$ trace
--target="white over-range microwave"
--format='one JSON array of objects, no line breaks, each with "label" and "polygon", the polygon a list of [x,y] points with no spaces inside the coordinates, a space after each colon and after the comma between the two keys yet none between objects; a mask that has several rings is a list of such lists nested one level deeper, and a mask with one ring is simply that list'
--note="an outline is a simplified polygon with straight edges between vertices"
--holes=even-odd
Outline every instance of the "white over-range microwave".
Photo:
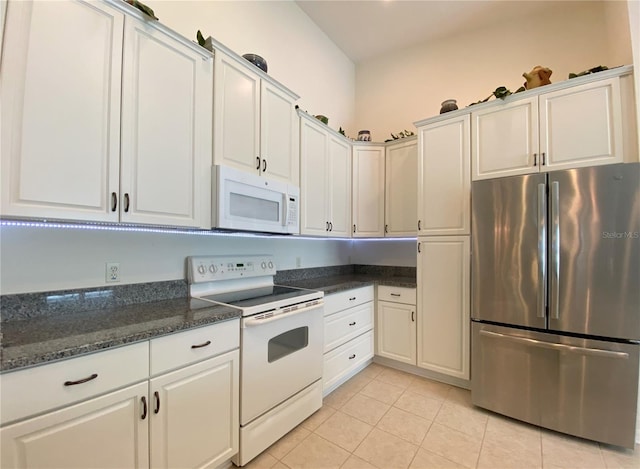
[{"label": "white over-range microwave", "polygon": [[214,228],[286,234],[299,234],[299,188],[295,186],[254,174],[247,173],[230,167],[215,164],[212,169],[212,220]]}]

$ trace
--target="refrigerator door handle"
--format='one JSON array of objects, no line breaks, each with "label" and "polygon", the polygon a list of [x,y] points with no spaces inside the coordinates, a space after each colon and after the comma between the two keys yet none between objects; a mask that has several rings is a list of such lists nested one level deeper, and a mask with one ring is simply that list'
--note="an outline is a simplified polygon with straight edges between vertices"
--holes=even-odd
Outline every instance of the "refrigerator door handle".
[{"label": "refrigerator door handle", "polygon": [[559,319],[559,289],[560,267],[560,240],[559,217],[559,181],[551,181],[550,200],[551,243],[550,256],[551,281],[550,286],[550,317],[553,319]]},{"label": "refrigerator door handle", "polygon": [[554,350],[561,352],[573,352],[585,355],[612,358],[627,359],[629,358],[629,354],[624,352],[618,352],[606,350],[573,346],[555,343],[551,343],[523,337],[509,335],[485,330],[481,330],[480,335],[487,337],[507,340],[515,343]]},{"label": "refrigerator door handle", "polygon": [[547,273],[546,256],[547,245],[546,210],[546,185],[542,183],[538,185],[538,210],[537,215],[538,237],[538,287],[538,309],[537,316],[541,318],[545,318],[546,278]]}]

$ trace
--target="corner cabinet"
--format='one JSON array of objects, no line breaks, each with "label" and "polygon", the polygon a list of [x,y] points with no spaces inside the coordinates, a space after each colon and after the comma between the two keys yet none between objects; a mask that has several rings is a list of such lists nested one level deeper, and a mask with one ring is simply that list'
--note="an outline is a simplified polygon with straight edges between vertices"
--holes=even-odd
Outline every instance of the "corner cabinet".
[{"label": "corner cabinet", "polygon": [[2,199],[1,212],[2,216],[153,224],[209,228],[209,180],[206,169],[210,163],[212,114],[213,58],[209,52],[189,42],[158,23],[146,21],[139,11],[124,3],[76,1],[50,2],[12,2],[7,14],[3,48],[2,119]]},{"label": "corner cabinet", "polygon": [[472,142],[473,180],[484,179],[597,165],[637,161],[635,119],[632,108],[633,96],[633,85],[630,67],[625,67],[569,80],[523,92],[524,96],[512,95],[504,101],[497,100],[472,112]]},{"label": "corner cabinet", "polygon": [[353,143],[353,163],[352,230],[352,237],[384,237],[384,197],[385,175],[385,147],[376,145]]},{"label": "corner cabinet", "polygon": [[418,349],[417,366],[432,371],[464,380],[468,380],[470,376],[470,241],[468,236],[439,236],[419,239],[418,246],[417,272],[418,318]]},{"label": "corner cabinet", "polygon": [[417,123],[418,129],[418,236],[445,235],[459,235],[470,234],[470,205],[471,201],[470,156],[470,116],[466,114],[445,119],[440,118],[436,121],[427,124]]},{"label": "corner cabinet", "polygon": [[297,147],[297,118],[294,104],[298,96],[273,80],[248,61],[220,47],[215,49],[214,120],[214,164],[229,165],[242,170],[296,185],[299,181],[299,155]]},{"label": "corner cabinet", "polygon": [[418,166],[417,138],[413,137],[388,144],[385,149],[385,222],[384,233],[385,237],[404,236],[416,236],[417,222],[416,218],[418,199],[418,193],[416,173]]},{"label": "corner cabinet", "polygon": [[300,155],[301,181],[301,234],[335,237],[351,237],[351,143],[345,138],[340,136],[316,119],[300,111]]}]

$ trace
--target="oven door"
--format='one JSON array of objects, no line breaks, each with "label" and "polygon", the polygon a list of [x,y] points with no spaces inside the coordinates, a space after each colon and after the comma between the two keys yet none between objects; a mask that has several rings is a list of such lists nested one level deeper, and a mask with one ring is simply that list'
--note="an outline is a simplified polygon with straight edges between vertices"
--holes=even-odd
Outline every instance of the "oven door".
[{"label": "oven door", "polygon": [[242,323],[241,397],[240,414],[241,425],[245,425],[295,394],[322,377],[323,357],[323,304],[317,305],[265,319],[243,318]]}]

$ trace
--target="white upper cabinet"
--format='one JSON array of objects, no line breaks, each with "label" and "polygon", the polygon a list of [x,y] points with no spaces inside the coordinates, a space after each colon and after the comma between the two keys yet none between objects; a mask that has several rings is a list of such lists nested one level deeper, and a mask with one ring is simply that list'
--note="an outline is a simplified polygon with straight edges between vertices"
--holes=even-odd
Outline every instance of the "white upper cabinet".
[{"label": "white upper cabinet", "polygon": [[466,114],[418,127],[418,236],[470,234],[470,116]]},{"label": "white upper cabinet", "polygon": [[210,227],[210,207],[206,202],[210,200],[212,139],[213,59],[205,49],[200,52],[182,44],[170,35],[156,28],[154,23],[127,17],[125,23],[123,79],[120,208],[122,221],[155,224]]},{"label": "white upper cabinet", "polygon": [[635,143],[634,117],[627,104],[633,95],[631,75],[626,68],[621,70],[612,70],[547,86],[535,90],[538,94],[532,96],[530,92],[522,99],[517,95],[507,98],[506,102],[498,101],[472,112],[472,142],[473,180],[524,174],[596,165],[637,161],[638,156],[629,151]]},{"label": "white upper cabinet", "polygon": [[398,236],[415,236],[417,227],[417,211],[418,193],[416,173],[418,166],[417,140],[413,138],[408,141],[402,141],[386,146],[385,165],[385,236],[389,237]]},{"label": "white upper cabinet", "polygon": [[299,155],[296,145],[297,120],[295,110],[295,102],[298,96],[283,87],[260,76],[261,72],[254,65],[242,58],[233,57],[220,50],[216,50],[214,101],[214,164],[230,165],[242,170],[296,185],[299,183]]},{"label": "white upper cabinet", "polygon": [[118,212],[111,207],[119,192],[120,112],[122,46],[124,15],[107,4],[99,2],[18,2],[8,7],[4,37],[1,96],[2,102],[2,216],[9,216],[106,221],[118,221]]},{"label": "white upper cabinet", "polygon": [[353,207],[352,211],[353,237],[384,237],[384,201],[385,167],[385,147],[368,144],[356,144],[353,147]]},{"label": "white upper cabinet", "polygon": [[2,215],[7,216],[153,224],[209,228],[213,63],[211,54],[177,35],[158,23],[145,21],[139,11],[127,5],[79,1],[49,2],[13,2],[8,10],[3,61],[2,105]]},{"label": "white upper cabinet", "polygon": [[312,235],[349,237],[351,233],[351,145],[344,138],[333,135],[331,130],[315,119],[301,113],[300,121],[301,191],[301,234]]}]

